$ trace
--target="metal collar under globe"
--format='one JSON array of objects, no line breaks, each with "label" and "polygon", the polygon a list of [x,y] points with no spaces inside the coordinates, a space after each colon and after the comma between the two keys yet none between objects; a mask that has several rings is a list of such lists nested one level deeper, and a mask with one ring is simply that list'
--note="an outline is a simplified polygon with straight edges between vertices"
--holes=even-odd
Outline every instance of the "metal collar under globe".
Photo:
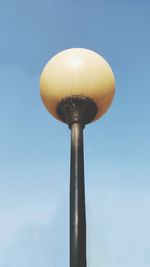
[{"label": "metal collar under globe", "polygon": [[70,129],[71,127],[71,126],[74,122],[78,122],[82,124],[83,127],[94,119],[97,113],[97,107],[94,101],[93,102],[90,98],[82,96],[71,96],[73,97],[68,97],[62,100],[58,105],[56,111],[57,109],[57,113],[60,119],[61,120],[69,125]]}]

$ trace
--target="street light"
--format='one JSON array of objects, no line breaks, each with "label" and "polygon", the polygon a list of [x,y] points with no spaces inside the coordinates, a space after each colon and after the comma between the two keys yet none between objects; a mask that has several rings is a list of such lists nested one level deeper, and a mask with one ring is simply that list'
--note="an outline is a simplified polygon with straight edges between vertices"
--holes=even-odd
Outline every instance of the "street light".
[{"label": "street light", "polygon": [[71,130],[71,152],[70,175],[70,267],[86,267],[86,226],[85,203],[84,174],[83,136],[83,130],[85,125],[100,118],[108,109],[112,101],[115,90],[115,81],[113,73],[107,62],[99,55],[91,50],[80,48],[71,48],[63,51],[54,56],[46,65],[41,75],[40,82],[40,91],[43,102],[49,112],[57,119],[67,124]]}]

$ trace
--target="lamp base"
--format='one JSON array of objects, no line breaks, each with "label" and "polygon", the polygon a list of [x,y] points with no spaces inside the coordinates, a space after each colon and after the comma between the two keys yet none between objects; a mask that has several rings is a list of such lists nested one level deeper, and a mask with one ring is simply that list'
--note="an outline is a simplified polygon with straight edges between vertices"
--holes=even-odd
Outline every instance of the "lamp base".
[{"label": "lamp base", "polygon": [[97,113],[97,107],[94,101],[87,97],[81,96],[72,96],[64,99],[58,104],[57,109],[57,113],[59,117],[63,122],[68,124],[71,129],[71,125],[75,122],[78,122],[82,124],[84,128],[84,126],[92,121],[95,117]]}]

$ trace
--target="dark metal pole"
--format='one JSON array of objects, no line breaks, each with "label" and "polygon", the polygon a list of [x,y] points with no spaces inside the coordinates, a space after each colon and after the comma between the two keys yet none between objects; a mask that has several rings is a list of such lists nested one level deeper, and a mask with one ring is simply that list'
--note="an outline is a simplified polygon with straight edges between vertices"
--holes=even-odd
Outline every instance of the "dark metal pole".
[{"label": "dark metal pole", "polygon": [[85,125],[92,121],[95,117],[97,113],[97,107],[94,101],[87,97],[81,96],[72,96],[64,99],[58,104],[57,109],[57,113],[59,117],[63,122],[67,123],[71,131],[71,149],[70,182],[70,267],[86,267],[86,225],[85,202],[84,174],[84,166],[83,143],[83,129]]},{"label": "dark metal pole", "polygon": [[71,126],[71,162],[70,169],[71,167],[70,174],[70,267],[86,267],[86,224],[85,203],[85,199],[84,176],[84,166],[83,143],[83,125],[79,122],[74,122]]}]

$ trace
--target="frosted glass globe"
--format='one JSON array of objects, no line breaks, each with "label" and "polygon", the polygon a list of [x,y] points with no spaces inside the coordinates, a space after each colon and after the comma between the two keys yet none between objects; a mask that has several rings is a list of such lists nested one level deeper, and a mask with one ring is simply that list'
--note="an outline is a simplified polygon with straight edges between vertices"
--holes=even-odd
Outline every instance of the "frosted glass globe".
[{"label": "frosted glass globe", "polygon": [[67,97],[76,96],[84,96],[89,98],[94,101],[97,107],[97,113],[94,119],[95,120],[99,118],[106,112],[110,105],[112,101],[114,95],[115,89],[115,81],[113,73],[109,65],[103,57],[91,50],[82,48],[71,48],[63,51],[57,54],[47,63],[42,72],[40,79],[40,91],[43,102],[47,109],[55,118],[60,119],[57,113],[57,107],[60,102]]}]

